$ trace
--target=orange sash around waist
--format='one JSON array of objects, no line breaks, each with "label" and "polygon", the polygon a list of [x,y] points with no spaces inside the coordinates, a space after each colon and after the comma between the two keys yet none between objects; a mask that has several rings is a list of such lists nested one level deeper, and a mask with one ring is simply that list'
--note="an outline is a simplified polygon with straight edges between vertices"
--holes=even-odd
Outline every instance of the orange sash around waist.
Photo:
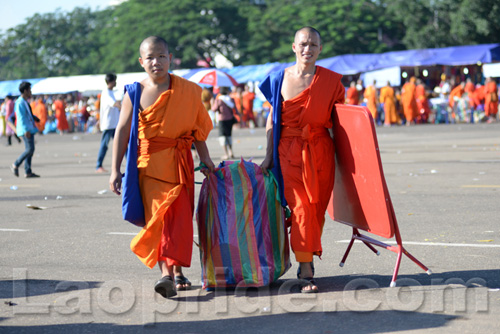
[{"label": "orange sash around waist", "polygon": [[194,181],[193,175],[188,161],[188,157],[192,158],[191,154],[183,154],[183,150],[189,150],[194,140],[192,136],[183,136],[175,139],[164,137],[154,137],[150,139],[141,139],[139,143],[139,155],[150,155],[168,148],[175,148],[175,154],[178,166],[180,184],[192,185]]},{"label": "orange sash around waist", "polygon": [[319,127],[311,128],[308,123],[304,128],[298,128],[282,127],[281,137],[301,137],[303,141],[302,154],[302,178],[310,203],[318,203],[319,199],[319,183],[316,162],[317,161],[315,151],[311,146],[311,142],[314,138],[323,137],[327,137],[331,138],[327,129],[323,127]]}]

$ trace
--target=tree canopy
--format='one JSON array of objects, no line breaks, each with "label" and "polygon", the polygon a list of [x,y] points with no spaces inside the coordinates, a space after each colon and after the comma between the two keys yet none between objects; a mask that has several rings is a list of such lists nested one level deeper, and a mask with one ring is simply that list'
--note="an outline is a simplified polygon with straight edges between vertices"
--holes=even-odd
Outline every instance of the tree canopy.
[{"label": "tree canopy", "polygon": [[321,32],[323,47],[322,58],[345,54],[372,53],[418,48],[439,47],[499,42],[500,33],[500,5],[494,0],[338,0],[332,1],[306,0],[129,0],[119,5],[96,11],[86,8],[76,8],[68,13],[57,9],[54,13],[36,14],[23,23],[0,34],[0,80],[56,76],[140,71],[138,47],[143,39],[151,35],[161,36],[167,40],[174,58],[173,66],[180,68],[194,68],[201,62],[210,62],[220,53],[235,65],[293,61],[291,45],[295,31],[304,26],[313,26]]}]

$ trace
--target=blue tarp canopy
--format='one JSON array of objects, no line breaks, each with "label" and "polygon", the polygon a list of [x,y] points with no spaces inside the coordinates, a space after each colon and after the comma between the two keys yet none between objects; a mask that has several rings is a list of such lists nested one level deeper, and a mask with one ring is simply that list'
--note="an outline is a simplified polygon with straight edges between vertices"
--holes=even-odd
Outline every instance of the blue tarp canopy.
[{"label": "blue tarp canopy", "polygon": [[0,98],[2,99],[6,97],[7,95],[18,96],[20,95],[19,89],[19,85],[24,81],[26,81],[30,82],[32,86],[42,80],[44,79],[42,78],[38,78],[36,79],[29,79],[2,81],[0,83]]}]

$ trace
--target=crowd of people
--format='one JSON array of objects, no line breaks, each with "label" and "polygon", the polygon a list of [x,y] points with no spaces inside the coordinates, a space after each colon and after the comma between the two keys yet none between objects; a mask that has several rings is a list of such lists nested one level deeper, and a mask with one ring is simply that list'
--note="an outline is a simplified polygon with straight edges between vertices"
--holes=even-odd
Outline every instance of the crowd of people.
[{"label": "crowd of people", "polygon": [[[100,95],[94,96],[83,96],[77,93],[70,94],[44,95],[32,96],[29,101],[31,109],[34,115],[38,117],[40,121],[36,125],[40,134],[57,133],[61,134],[73,132],[99,132],[99,117]],[[12,130],[6,126],[6,120],[10,117],[13,112],[13,106],[17,96],[8,95],[0,105],[1,111],[0,115],[3,125],[0,129],[0,134],[8,137],[7,145],[11,145]]]},{"label": "crowd of people", "polygon": [[377,125],[389,126],[394,125],[407,125],[431,123],[488,122],[493,122],[497,120],[499,91],[496,82],[493,78],[486,78],[484,84],[475,83],[469,78],[465,81],[449,80],[446,75],[442,74],[440,83],[432,89],[428,88],[420,78],[412,77],[400,87],[392,87],[390,82],[380,89],[376,88],[376,81],[364,88],[362,81],[352,82],[346,92],[346,103],[349,104],[366,106],[370,111]]}]

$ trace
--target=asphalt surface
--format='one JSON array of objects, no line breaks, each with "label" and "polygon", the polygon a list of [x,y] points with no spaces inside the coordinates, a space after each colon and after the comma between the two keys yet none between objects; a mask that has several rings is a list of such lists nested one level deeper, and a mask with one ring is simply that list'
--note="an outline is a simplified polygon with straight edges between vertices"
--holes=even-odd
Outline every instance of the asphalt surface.
[{"label": "asphalt surface", "polygon": [[[296,276],[296,264],[276,283],[267,288],[206,291],[201,289],[199,252],[194,247],[192,266],[184,271],[193,283],[193,289],[168,300],[155,296],[153,285],[160,276],[159,270],[146,268],[129,249],[129,243],[139,229],[121,219],[121,199],[108,190],[108,174],[94,174],[100,135],[75,133],[63,135],[51,134],[37,137],[33,171],[41,175],[40,179],[25,179],[12,176],[9,166],[24,149],[23,143],[5,147],[5,138],[0,138],[0,301],[0,333],[134,333],[141,332],[206,333],[499,333],[500,327],[500,232],[498,215],[500,202],[500,124],[464,124],[377,128],[380,151],[387,183],[405,248],[434,272],[430,276],[408,259],[403,257],[396,288],[389,288],[397,254],[382,248],[378,257],[361,243],[355,243],[343,268],[339,264],[351,235],[351,228],[327,218],[323,236],[324,257],[314,262],[320,294],[308,295],[289,292]],[[264,129],[234,130],[234,149],[236,154],[260,164],[266,151]],[[215,162],[219,162],[222,153],[214,130],[207,142]],[[104,166],[110,168],[110,150]],[[198,173],[196,177],[200,182],[204,177]]]}]

